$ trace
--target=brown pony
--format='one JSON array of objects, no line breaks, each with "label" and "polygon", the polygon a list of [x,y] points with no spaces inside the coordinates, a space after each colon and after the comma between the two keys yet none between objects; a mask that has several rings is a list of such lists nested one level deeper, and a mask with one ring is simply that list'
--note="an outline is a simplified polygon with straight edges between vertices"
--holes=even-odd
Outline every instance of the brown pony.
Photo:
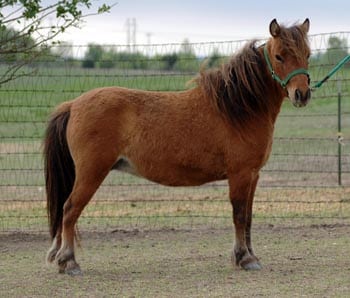
[{"label": "brown pony", "polygon": [[72,101],[61,104],[51,117],[46,133],[44,153],[48,216],[53,243],[46,258],[50,262],[56,261],[60,271],[74,276],[82,273],[76,261],[74,252],[75,226],[81,213],[111,169],[123,171],[169,186],[191,186],[217,180],[228,179],[230,200],[232,205],[236,240],[231,259],[244,269],[260,269],[261,265],[252,248],[250,231],[251,227],[253,198],[260,171],[268,159],[271,150],[275,121],[285,97],[289,97],[295,106],[305,106],[310,98],[309,78],[307,71],[310,50],[307,37],[310,22],[307,18],[303,23],[288,27],[280,26],[275,19],[270,24],[271,37],[265,45],[257,46],[255,41],[249,43],[226,64],[215,70],[203,70],[195,80],[197,86],[184,92],[152,92],[113,87],[95,89],[84,94]]}]

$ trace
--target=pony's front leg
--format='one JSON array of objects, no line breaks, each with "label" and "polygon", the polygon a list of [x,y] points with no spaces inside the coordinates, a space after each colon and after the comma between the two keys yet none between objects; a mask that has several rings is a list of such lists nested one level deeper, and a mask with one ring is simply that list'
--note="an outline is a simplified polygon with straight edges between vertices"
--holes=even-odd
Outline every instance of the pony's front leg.
[{"label": "pony's front leg", "polygon": [[255,256],[254,253],[252,245],[251,236],[252,216],[253,202],[256,188],[259,177],[259,176],[258,172],[256,175],[253,175],[248,199],[247,210],[247,215],[246,234],[245,232],[247,248],[252,256]]},{"label": "pony's front leg", "polygon": [[258,260],[252,252],[250,237],[251,215],[251,209],[252,205],[250,201],[252,191],[254,188],[257,180],[255,174],[249,173],[241,174],[239,175],[233,175],[229,177],[230,195],[230,199],[233,210],[233,219],[235,231],[235,242],[231,260],[236,263],[236,265],[240,266],[244,269],[249,270],[258,270],[262,268]]}]

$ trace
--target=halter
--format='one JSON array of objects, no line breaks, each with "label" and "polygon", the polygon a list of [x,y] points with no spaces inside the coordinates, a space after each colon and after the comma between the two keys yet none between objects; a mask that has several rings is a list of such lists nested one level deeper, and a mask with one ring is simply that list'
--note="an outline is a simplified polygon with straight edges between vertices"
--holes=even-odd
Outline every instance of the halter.
[{"label": "halter", "polygon": [[272,67],[272,65],[270,61],[267,49],[267,47],[265,44],[264,49],[264,54],[265,60],[271,73],[273,79],[279,83],[282,87],[282,88],[286,88],[287,85],[291,78],[292,78],[297,75],[303,74],[307,76],[310,81],[309,73],[308,70],[307,70],[303,68],[297,69],[289,73],[283,81],[275,72]]}]

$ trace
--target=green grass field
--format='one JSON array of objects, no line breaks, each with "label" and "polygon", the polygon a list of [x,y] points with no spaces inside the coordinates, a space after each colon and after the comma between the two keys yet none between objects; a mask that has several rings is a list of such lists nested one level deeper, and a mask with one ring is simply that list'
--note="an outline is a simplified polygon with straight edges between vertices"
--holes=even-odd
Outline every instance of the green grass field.
[{"label": "green grass field", "polygon": [[[44,206],[44,186],[42,150],[41,143],[48,116],[55,106],[61,102],[74,98],[83,92],[101,86],[119,86],[151,90],[183,90],[193,74],[122,70],[88,70],[77,68],[40,68],[36,73],[1,86],[0,91],[0,209],[2,216],[0,220],[0,230],[16,229],[16,226],[35,230],[46,225]],[[293,198],[298,200],[299,195],[280,191],[280,187],[332,187],[325,194],[330,195],[338,182],[337,102],[338,84],[341,84],[342,98],[342,129],[344,137],[342,175],[343,185],[350,186],[350,150],[347,141],[350,135],[350,88],[348,83],[350,78],[350,69],[342,69],[337,75],[340,83],[336,80],[329,81],[320,89],[313,93],[313,99],[307,107],[300,109],[295,108],[286,100],[276,125],[273,153],[261,177],[260,187],[278,187],[278,198]],[[171,226],[177,219],[182,226],[204,222],[211,218],[230,217],[229,205],[222,202],[208,202],[209,211],[202,199],[207,197],[225,199],[227,195],[227,189],[222,185],[218,187],[179,189],[159,187],[132,176],[113,173],[108,176],[96,198],[102,204],[91,204],[92,211],[87,210],[85,223],[88,227],[90,222],[106,225],[110,223],[126,225],[136,221],[143,226],[152,222],[160,222]],[[326,203],[320,202],[322,209],[306,209],[307,204],[302,203],[303,208],[293,207],[293,203],[282,205],[268,202],[276,195],[273,191],[259,191],[267,203],[261,203],[258,216],[292,217],[301,215],[312,216],[312,212],[316,210],[317,216],[349,216],[348,205],[338,204],[343,198],[342,191],[336,191],[337,195],[331,200],[336,208],[323,212]],[[155,198],[181,200],[174,204],[163,202],[139,203],[143,200],[148,201]],[[311,69],[311,74],[314,81],[323,77],[327,70]],[[134,202],[116,204],[116,199],[133,198]],[[312,194],[310,202],[318,202],[318,196]],[[199,202],[181,202],[182,197],[190,201],[192,197]],[[278,208],[267,208],[272,204]],[[303,196],[303,200],[308,200],[308,196]],[[119,218],[117,223],[111,219]]]}]

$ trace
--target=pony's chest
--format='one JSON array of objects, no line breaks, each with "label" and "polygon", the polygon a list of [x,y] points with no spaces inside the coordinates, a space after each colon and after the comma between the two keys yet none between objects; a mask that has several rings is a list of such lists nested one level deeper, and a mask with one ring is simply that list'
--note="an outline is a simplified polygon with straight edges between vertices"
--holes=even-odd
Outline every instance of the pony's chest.
[{"label": "pony's chest", "polygon": [[263,167],[267,162],[270,156],[272,149],[272,137],[266,145],[264,149],[264,153],[262,154],[261,163],[261,167]]},{"label": "pony's chest", "polygon": [[273,139],[271,138],[267,138],[267,139],[252,146],[251,157],[250,157],[254,164],[254,168],[258,169],[260,170],[267,162],[270,156],[272,148]]},{"label": "pony's chest", "polygon": [[229,165],[233,168],[231,169],[236,169],[240,167],[248,168],[255,171],[259,171],[267,162],[269,158],[272,148],[272,138],[266,138],[261,140],[257,140],[253,142],[249,142],[242,144],[234,149],[233,147],[228,154]]}]

